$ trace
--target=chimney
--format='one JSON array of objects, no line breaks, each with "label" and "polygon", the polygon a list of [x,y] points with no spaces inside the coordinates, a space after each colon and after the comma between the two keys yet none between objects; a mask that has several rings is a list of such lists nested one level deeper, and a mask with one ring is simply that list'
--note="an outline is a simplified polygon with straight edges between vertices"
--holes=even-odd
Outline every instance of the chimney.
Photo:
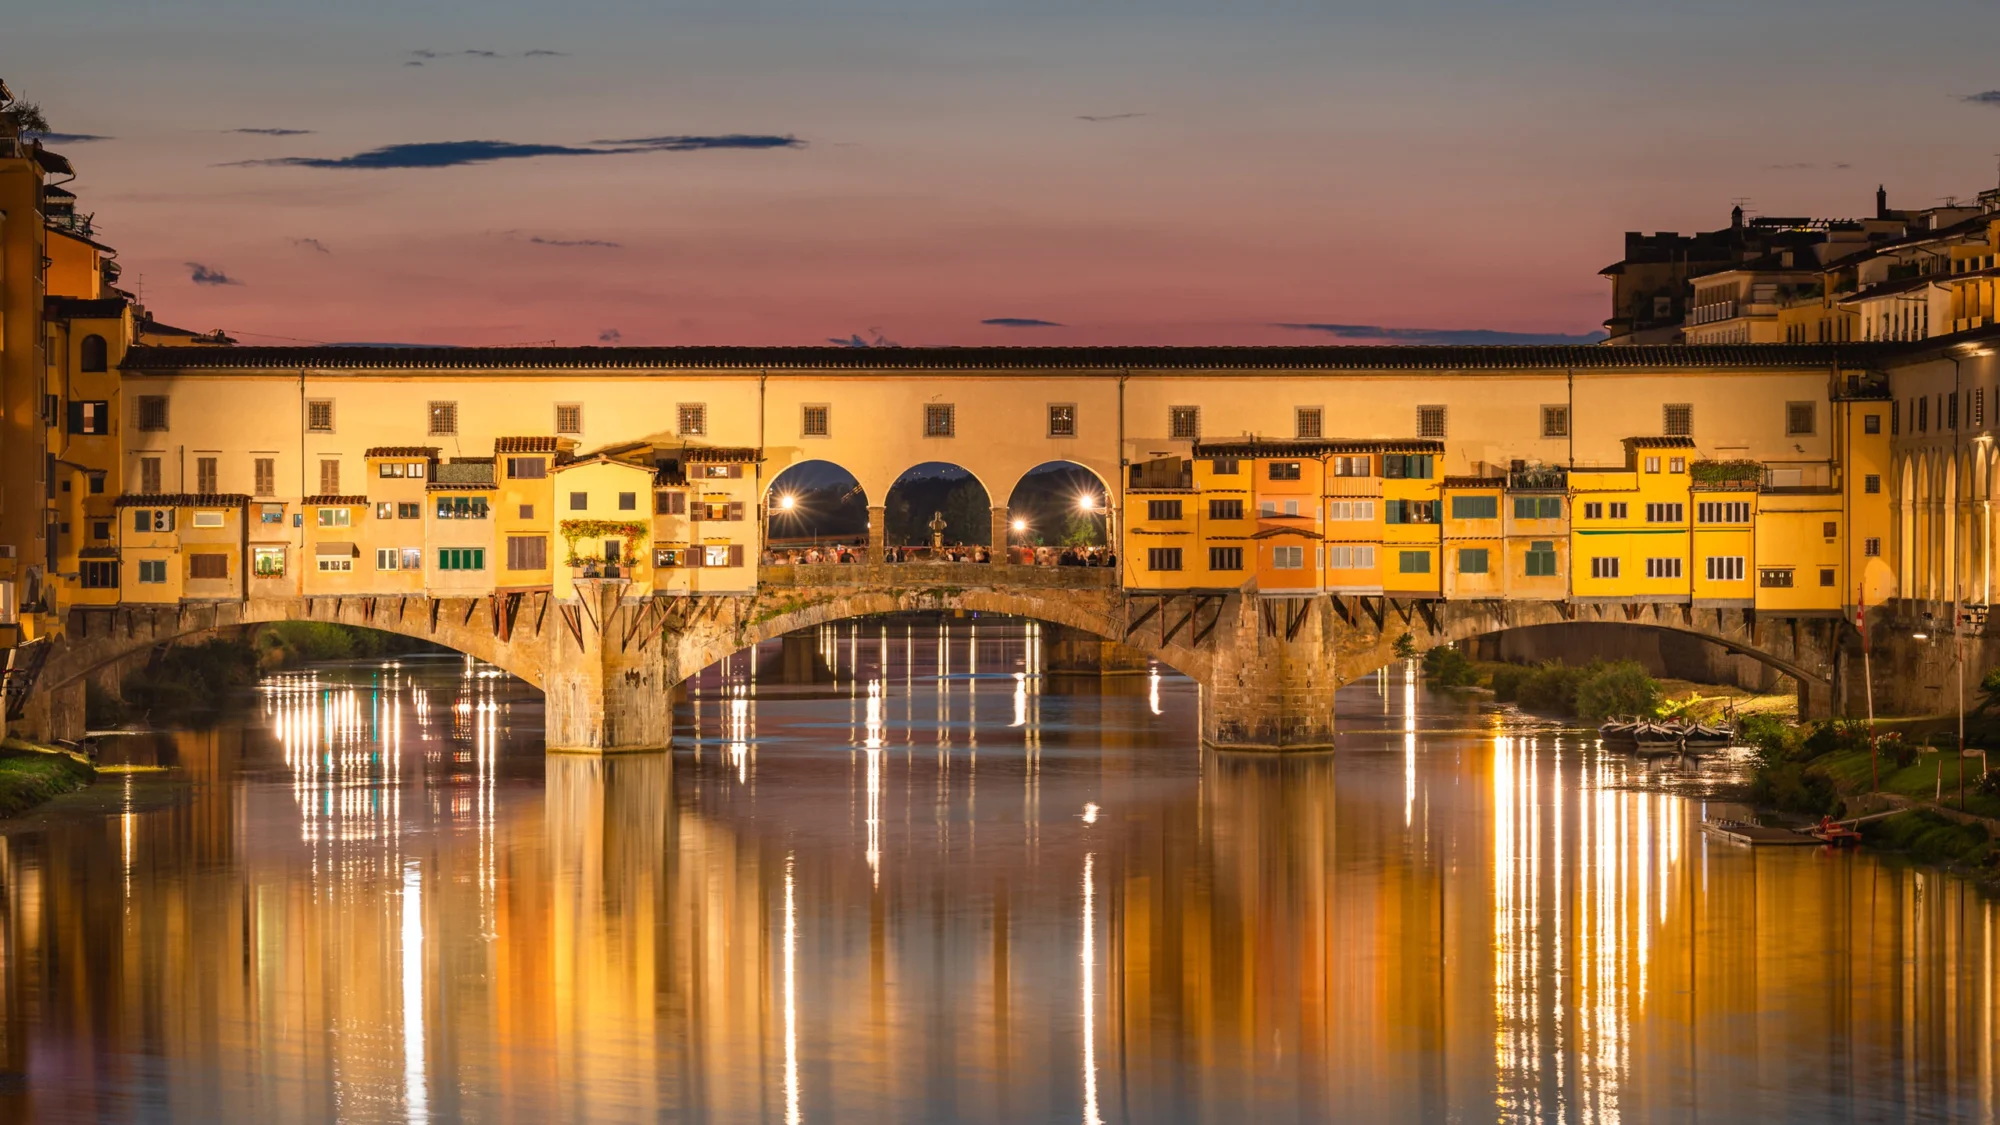
[{"label": "chimney", "polygon": [[1890,217],[1887,201],[1886,188],[1882,185],[1878,185],[1876,196],[1876,219],[1886,219]]}]

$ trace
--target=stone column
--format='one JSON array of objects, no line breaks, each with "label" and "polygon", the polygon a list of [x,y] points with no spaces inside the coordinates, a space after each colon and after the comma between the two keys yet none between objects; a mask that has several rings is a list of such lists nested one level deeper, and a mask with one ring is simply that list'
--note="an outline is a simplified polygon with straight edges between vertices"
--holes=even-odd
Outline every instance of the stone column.
[{"label": "stone column", "polygon": [[1012,532],[1010,510],[1002,505],[991,508],[991,527],[989,545],[991,552],[991,561],[995,564],[1004,565],[1009,562],[1008,550]]},{"label": "stone column", "polygon": [[886,543],[886,508],[882,506],[869,506],[868,511],[868,565],[878,565],[883,562]]},{"label": "stone column", "polygon": [[[1334,746],[1334,692],[1340,681],[1341,638],[1324,598],[1310,598],[1295,633],[1286,637],[1303,599],[1236,597],[1220,622],[1211,676],[1202,686],[1202,735],[1204,743],[1220,749],[1271,750],[1315,750]],[[1374,653],[1355,653],[1355,664],[1373,667],[1380,662]]]},{"label": "stone column", "polygon": [[547,750],[598,753],[666,748],[671,738],[671,690],[658,649],[638,647],[636,634],[627,644],[628,617],[641,611],[638,603],[624,600],[630,584],[628,580],[582,579],[576,582],[576,598],[555,603],[545,678],[545,738]]}]

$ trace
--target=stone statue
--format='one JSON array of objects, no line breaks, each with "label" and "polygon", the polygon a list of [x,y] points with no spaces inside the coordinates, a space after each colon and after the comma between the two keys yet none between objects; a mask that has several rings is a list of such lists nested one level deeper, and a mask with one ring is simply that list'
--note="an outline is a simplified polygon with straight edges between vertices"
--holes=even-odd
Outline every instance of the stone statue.
[{"label": "stone statue", "polygon": [[927,525],[932,533],[932,546],[934,550],[942,547],[942,540],[947,524],[940,511],[934,511],[933,518]]}]

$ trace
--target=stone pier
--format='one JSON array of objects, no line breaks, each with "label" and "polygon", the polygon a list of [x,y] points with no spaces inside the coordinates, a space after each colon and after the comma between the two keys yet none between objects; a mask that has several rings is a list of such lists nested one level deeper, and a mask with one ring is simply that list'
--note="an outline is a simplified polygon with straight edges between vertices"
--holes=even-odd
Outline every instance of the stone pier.
[{"label": "stone pier", "polygon": [[659,651],[627,639],[626,616],[642,612],[642,603],[625,599],[630,581],[613,579],[578,579],[575,600],[554,602],[555,627],[546,630],[549,648],[545,674],[545,721],[547,750],[600,753],[666,748],[670,744],[672,691]]},{"label": "stone pier", "polygon": [[1202,685],[1202,740],[1214,748],[1274,751],[1330,748],[1335,744],[1334,693],[1340,683],[1335,635],[1315,598],[1235,598],[1221,623],[1210,676]]}]

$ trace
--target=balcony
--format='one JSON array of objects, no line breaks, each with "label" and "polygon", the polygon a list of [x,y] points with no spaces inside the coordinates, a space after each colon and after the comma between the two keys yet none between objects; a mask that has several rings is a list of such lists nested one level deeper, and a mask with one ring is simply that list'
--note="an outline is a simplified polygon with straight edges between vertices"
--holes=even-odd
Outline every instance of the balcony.
[{"label": "balcony", "polygon": [[913,589],[943,587],[995,587],[1053,589],[1089,589],[1116,588],[1120,583],[1120,567],[1071,567],[914,561],[891,564],[813,564],[767,565],[758,567],[758,583],[763,588],[886,588]]},{"label": "balcony", "polygon": [[1698,325],[1717,322],[1730,319],[1737,315],[1737,301],[1726,301],[1694,306],[1690,311],[1687,322],[1691,325]]}]

